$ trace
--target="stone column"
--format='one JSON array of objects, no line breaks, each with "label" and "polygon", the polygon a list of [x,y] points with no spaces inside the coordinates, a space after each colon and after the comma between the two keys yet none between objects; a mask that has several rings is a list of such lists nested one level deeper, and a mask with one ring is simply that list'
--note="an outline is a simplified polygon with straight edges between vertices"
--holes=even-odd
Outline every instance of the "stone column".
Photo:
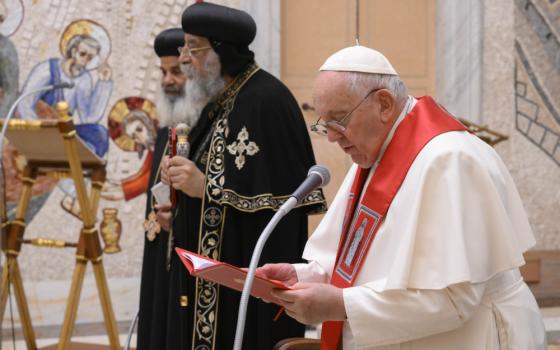
[{"label": "stone column", "polygon": [[437,0],[436,29],[436,98],[455,116],[470,120],[477,123],[481,123],[481,103],[482,41],[483,5],[480,0],[450,1]]}]

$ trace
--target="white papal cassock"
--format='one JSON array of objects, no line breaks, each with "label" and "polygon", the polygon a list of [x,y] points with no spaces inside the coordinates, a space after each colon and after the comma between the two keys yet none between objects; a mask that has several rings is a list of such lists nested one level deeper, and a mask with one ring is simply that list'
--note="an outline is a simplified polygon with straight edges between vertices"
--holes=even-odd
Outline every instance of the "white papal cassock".
[{"label": "white papal cassock", "polygon": [[[435,137],[422,150],[412,164],[369,250],[354,286],[343,290],[347,318],[343,331],[343,349],[477,350],[512,349],[529,350],[546,349],[546,338],[542,319],[533,296],[519,274],[518,267],[524,264],[523,253],[535,243],[523,206],[510,174],[495,151],[477,137],[465,132],[448,132]],[[303,257],[311,263],[295,265],[299,280],[306,282],[328,282],[331,276],[341,233],[348,197],[356,169],[355,164],[349,171],[329,210],[306,246]],[[401,115],[392,132],[405,115]]]}]

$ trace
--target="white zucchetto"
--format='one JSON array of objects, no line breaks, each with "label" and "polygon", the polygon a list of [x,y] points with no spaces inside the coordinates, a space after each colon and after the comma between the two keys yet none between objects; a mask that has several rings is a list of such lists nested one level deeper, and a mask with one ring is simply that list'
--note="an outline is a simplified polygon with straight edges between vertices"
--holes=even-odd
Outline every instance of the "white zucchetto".
[{"label": "white zucchetto", "polygon": [[357,45],[355,46],[347,47],[331,55],[319,69],[321,71],[340,71],[357,72],[383,74],[394,75],[398,75],[397,73],[387,58],[380,52],[364,46]]}]

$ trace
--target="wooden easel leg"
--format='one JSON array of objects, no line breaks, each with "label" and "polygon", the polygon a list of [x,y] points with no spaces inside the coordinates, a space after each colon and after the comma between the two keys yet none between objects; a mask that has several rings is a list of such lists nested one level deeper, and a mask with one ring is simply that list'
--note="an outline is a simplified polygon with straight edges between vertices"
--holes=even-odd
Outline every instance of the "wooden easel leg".
[{"label": "wooden easel leg", "polygon": [[74,326],[84,278],[87,263],[87,259],[81,257],[77,257],[74,273],[72,279],[71,286],[67,303],[66,310],[62,327],[58,346],[58,350],[64,350],[68,348],[73,330]]},{"label": "wooden easel leg", "polygon": [[8,256],[6,260],[6,265],[3,270],[2,277],[1,291],[0,308],[0,318],[4,320],[4,315],[7,302],[10,285],[11,282],[10,277],[13,276],[13,268],[15,260],[12,256]]},{"label": "wooden easel leg", "polygon": [[2,278],[2,291],[0,303],[0,316],[3,318],[10,288],[12,283],[20,317],[21,324],[25,340],[27,345],[27,349],[35,350],[37,348],[27,301],[24,290],[23,283],[17,260],[20,251],[25,229],[25,218],[28,206],[32,193],[32,189],[37,173],[37,169],[27,165],[23,172],[22,181],[23,185],[15,215],[15,219],[8,224],[6,228],[6,241],[5,252],[7,259],[7,266],[4,270]]},{"label": "wooden easel leg", "polygon": [[102,189],[106,176],[106,172],[105,168],[97,168],[92,172],[91,183],[90,202],[92,213],[97,213],[99,203]]},{"label": "wooden easel leg", "polygon": [[113,310],[109,292],[105,273],[101,259],[98,261],[93,263],[93,268],[95,277],[104,317],[106,327],[111,349],[116,350],[120,349],[120,342],[118,336],[118,330]]},{"label": "wooden easel leg", "polygon": [[0,315],[3,319],[8,298],[10,284],[13,284],[14,292],[20,317],[22,329],[26,343],[27,349],[37,349],[33,328],[31,323],[31,319],[24,290],[18,263],[16,258],[13,256],[7,256],[7,265],[3,271],[2,280],[2,289],[0,311]]},{"label": "wooden easel leg", "polygon": [[26,343],[27,349],[32,350],[36,350],[37,348],[35,340],[35,337],[31,321],[31,319],[22,281],[18,263],[14,258],[13,274],[11,275],[12,281],[14,288],[14,292],[16,299],[20,316],[23,333]]},{"label": "wooden easel leg", "polygon": [[[101,190],[105,176],[105,169],[101,167],[95,170],[92,175],[92,191],[90,199],[87,193],[83,176],[83,171],[78,154],[75,129],[71,118],[68,114],[68,105],[58,104],[57,109],[60,115],[59,129],[64,139],[71,175],[75,185],[77,198],[79,202],[83,226],[77,248],[77,256],[82,257],[92,262],[98,290],[112,350],[120,349],[117,327],[111,303],[105,274],[101,258],[102,254],[98,233],[95,227],[95,219]],[[68,345],[74,324],[85,267],[85,262],[78,261],[73,279],[72,286],[62,332],[58,349],[63,350]]]},{"label": "wooden easel leg", "polygon": [[[118,337],[118,330],[113,310],[106,277],[102,261],[102,252],[99,241],[99,237],[97,234],[93,237],[89,236],[89,240],[85,240],[90,244],[86,244],[88,253],[92,256],[92,264],[99,296],[102,308],[106,328],[109,339],[111,349],[114,350],[120,349],[120,341]],[[92,175],[92,185],[90,199],[92,213],[96,213],[99,202],[101,190],[105,179],[105,168],[97,168]]]}]

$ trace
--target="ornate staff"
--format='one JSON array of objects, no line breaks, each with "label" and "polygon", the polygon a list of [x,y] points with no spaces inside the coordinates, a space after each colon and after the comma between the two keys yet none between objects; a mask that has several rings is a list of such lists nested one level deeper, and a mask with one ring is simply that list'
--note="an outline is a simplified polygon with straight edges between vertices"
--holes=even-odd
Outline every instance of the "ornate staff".
[{"label": "ornate staff", "polygon": [[[176,127],[170,129],[170,143],[171,157],[178,156],[188,159],[190,150],[190,144],[188,139],[188,135],[191,129],[184,123],[179,123]],[[173,243],[174,239],[173,230],[173,225],[172,223],[168,238],[167,257],[167,268],[170,269],[171,255],[173,251]],[[177,205],[177,193],[170,182],[170,193],[172,210],[176,209]],[[172,221],[176,214],[175,212],[172,216]]]}]

